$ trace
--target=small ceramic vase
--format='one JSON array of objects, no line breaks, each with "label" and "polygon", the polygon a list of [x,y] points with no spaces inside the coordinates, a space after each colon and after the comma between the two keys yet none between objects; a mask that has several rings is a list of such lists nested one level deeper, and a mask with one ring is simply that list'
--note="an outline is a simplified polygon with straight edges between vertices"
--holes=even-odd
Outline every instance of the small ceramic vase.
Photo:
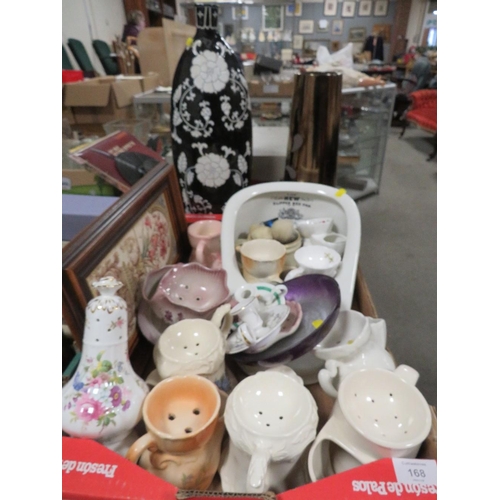
[{"label": "small ceramic vase", "polygon": [[147,432],[134,443],[127,452],[126,458],[159,477],[179,488],[186,489],[206,490],[210,485],[216,473],[220,461],[221,445],[225,430],[223,415],[226,396],[211,382],[203,377],[195,375],[175,376],[164,380],[154,387],[145,399],[142,413]]},{"label": "small ceramic vase", "polygon": [[282,366],[257,373],[242,380],[228,397],[225,414],[226,425],[230,439],[227,454],[223,457],[220,472],[223,492],[261,493],[270,490],[277,493],[299,486],[306,479],[299,473],[304,464],[302,460],[308,446],[315,438],[318,421],[317,406],[310,392],[305,388],[301,379],[289,368]]},{"label": "small ceramic vase", "polygon": [[337,397],[339,383],[350,373],[365,368],[380,368],[392,371],[396,368],[391,354],[386,350],[386,320],[367,317],[357,311],[349,310],[340,312],[335,325],[325,338],[313,351],[315,356],[320,359],[326,360],[325,367],[318,372],[318,380],[323,390],[332,397]]},{"label": "small ceramic vase", "polygon": [[125,453],[133,436],[133,429],[140,420],[142,403],[148,392],[147,384],[135,374],[128,357],[127,312],[126,302],[115,293],[123,284],[112,277],[105,277],[92,284],[101,293],[89,302],[86,308],[85,325],[81,360],[72,378],[62,389],[62,430],[72,437],[87,438],[93,439],[121,454]]},{"label": "small ceramic vase", "polygon": [[195,261],[206,267],[214,269],[221,269],[221,253],[220,236],[222,224],[219,220],[199,220],[189,225],[187,230],[189,242],[192,248],[192,252],[190,258],[191,262]]},{"label": "small ceramic vase", "polygon": [[153,357],[157,372],[160,379],[165,379],[173,376],[195,374],[203,376],[215,383],[223,390],[229,391],[225,370],[224,358],[226,350],[226,339],[232,325],[232,317],[229,304],[225,304],[217,309],[211,321],[203,319],[189,319],[180,321],[167,328],[160,337],[153,349]]}]

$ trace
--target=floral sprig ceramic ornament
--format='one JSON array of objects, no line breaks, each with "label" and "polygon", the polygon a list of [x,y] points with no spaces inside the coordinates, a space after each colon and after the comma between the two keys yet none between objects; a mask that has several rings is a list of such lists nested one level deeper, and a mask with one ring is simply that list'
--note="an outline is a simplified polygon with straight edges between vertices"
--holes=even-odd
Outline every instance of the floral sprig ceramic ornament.
[{"label": "floral sprig ceramic ornament", "polygon": [[213,4],[196,4],[197,31],[193,41],[188,43],[174,74],[172,97],[172,146],[174,162],[177,170],[186,213],[221,213],[226,202],[236,191],[248,185],[251,171],[252,143],[251,109],[248,88],[241,63],[229,45],[218,33],[218,6]]},{"label": "floral sprig ceramic ornament", "polygon": [[127,303],[115,293],[123,284],[112,277],[105,277],[92,284],[101,293],[89,302],[86,309],[85,325],[81,360],[72,378],[62,389],[62,428],[69,436],[94,439],[121,454],[125,454],[130,444],[136,437],[132,431],[141,418],[142,403],[148,392],[147,384],[135,374],[128,357],[127,314]]}]

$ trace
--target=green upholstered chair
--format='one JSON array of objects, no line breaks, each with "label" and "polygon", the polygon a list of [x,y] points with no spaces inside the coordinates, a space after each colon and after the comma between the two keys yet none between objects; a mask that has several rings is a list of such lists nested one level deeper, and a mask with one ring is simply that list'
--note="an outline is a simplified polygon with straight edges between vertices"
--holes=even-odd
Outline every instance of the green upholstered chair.
[{"label": "green upholstered chair", "polygon": [[97,74],[93,66],[86,50],[83,44],[80,40],[69,38],[67,43],[81,70],[88,73],[92,73]]},{"label": "green upholstered chair", "polygon": [[72,70],[74,69],[69,57],[69,56],[63,44],[62,49],[62,69],[65,70]]},{"label": "green upholstered chair", "polygon": [[119,67],[115,59],[112,57],[111,52],[109,45],[105,42],[101,40],[93,40],[92,44],[95,51],[107,75],[116,75],[120,73]]}]

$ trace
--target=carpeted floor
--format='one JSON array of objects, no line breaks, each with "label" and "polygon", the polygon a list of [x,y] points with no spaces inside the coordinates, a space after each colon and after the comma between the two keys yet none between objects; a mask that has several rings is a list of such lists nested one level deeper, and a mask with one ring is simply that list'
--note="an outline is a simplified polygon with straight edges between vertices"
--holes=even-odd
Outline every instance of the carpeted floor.
[{"label": "carpeted floor", "polygon": [[389,135],[379,193],[358,201],[362,224],[362,238],[359,262],[380,318],[384,318],[387,322],[388,340],[387,348],[393,353],[398,364],[407,364],[421,373],[417,386],[430,404],[437,405],[437,167],[437,156],[428,163],[426,159],[432,150],[432,135],[414,128],[407,129],[403,137],[399,139],[401,129],[392,127]]}]

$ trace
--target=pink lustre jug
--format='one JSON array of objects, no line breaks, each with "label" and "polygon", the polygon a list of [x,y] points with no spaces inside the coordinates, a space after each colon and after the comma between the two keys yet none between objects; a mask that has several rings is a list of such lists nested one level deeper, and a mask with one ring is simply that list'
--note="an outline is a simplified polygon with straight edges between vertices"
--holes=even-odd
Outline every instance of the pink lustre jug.
[{"label": "pink lustre jug", "polygon": [[101,293],[89,302],[86,309],[82,354],[80,362],[73,376],[62,389],[62,430],[72,437],[95,439],[116,452],[124,455],[131,444],[136,438],[132,430],[140,420],[143,401],[148,392],[147,384],[134,372],[128,357],[127,314],[126,302],[115,293],[123,284],[112,277],[105,277],[92,284]]}]

